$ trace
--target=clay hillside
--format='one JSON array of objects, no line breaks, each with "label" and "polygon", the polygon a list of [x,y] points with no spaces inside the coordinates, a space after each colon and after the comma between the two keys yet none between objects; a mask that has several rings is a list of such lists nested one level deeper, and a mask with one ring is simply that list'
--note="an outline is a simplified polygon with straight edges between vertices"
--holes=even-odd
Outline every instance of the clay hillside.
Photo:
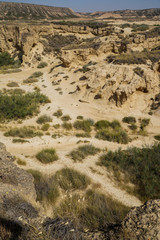
[{"label": "clay hillside", "polygon": [[75,17],[79,14],[77,14],[72,10],[68,8],[58,7],[54,7],[46,6],[31,4],[22,3],[6,2],[0,2],[0,19],[2,20],[21,19],[25,19],[36,20],[41,19],[39,20],[46,19],[50,19],[71,17]]}]

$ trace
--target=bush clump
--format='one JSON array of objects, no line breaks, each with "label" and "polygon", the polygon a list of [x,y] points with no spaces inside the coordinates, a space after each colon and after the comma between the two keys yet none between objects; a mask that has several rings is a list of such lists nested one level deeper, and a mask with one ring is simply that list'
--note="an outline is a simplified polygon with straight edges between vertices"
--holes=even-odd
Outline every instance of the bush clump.
[{"label": "bush clump", "polygon": [[[4,136],[8,137],[12,136],[11,137],[28,138],[32,138],[37,136],[41,136],[44,135],[40,132],[34,131],[36,130],[31,127],[22,127],[20,128],[13,128],[8,131],[4,133]],[[16,139],[14,142],[18,142]]]},{"label": "bush clump", "polygon": [[96,133],[96,138],[109,141],[114,142],[125,144],[127,144],[129,142],[129,138],[127,134],[124,130],[121,129],[117,130],[111,129],[113,130],[108,129],[104,129],[99,131]]},{"label": "bush clump", "polygon": [[45,114],[39,117],[38,118],[36,122],[39,124],[43,124],[48,122],[52,122],[52,118],[49,116]]},{"label": "bush clump", "polygon": [[48,131],[49,127],[50,129],[50,124],[46,123],[42,125],[41,130],[44,131]]},{"label": "bush clump", "polygon": [[110,168],[112,171],[113,169],[113,173],[116,177],[116,172],[120,170],[120,171],[124,173],[124,174],[135,186],[134,192],[140,196],[142,200],[156,199],[160,198],[159,184],[160,180],[159,168],[160,162],[160,144],[156,144],[150,148],[146,147],[141,148],[143,149],[135,148],[131,148],[127,150],[119,150],[114,152],[110,151],[106,154],[102,155],[100,158],[100,165],[106,166],[108,170]]},{"label": "bush clump", "polygon": [[38,64],[37,68],[43,68],[49,65],[45,62],[42,62]]},{"label": "bush clump", "polygon": [[67,130],[71,130],[72,128],[72,124],[70,123],[64,122],[62,125],[63,128]]},{"label": "bush clump", "polygon": [[72,120],[71,119],[69,115],[65,115],[61,117],[61,120],[65,122],[66,121]]},{"label": "bush clump", "polygon": [[38,153],[37,153],[36,157],[41,163],[45,163],[45,164],[53,162],[57,160],[58,160],[58,156],[55,149],[54,148],[50,148],[48,149],[44,149]]},{"label": "bush clump", "polygon": [[55,178],[58,183],[60,187],[66,191],[68,190],[85,189],[90,183],[91,182],[89,178],[85,175],[73,169],[65,168],[61,170],[56,172],[55,177]]},{"label": "bush clump", "polygon": [[87,133],[78,133],[77,132],[76,137],[89,138],[91,137],[90,133],[86,132]]},{"label": "bush clump", "polygon": [[14,60],[8,52],[4,52],[0,53],[0,67],[3,66],[13,65],[15,62]]},{"label": "bush clump", "polygon": [[28,116],[32,116],[38,112],[39,105],[43,103],[48,103],[49,101],[48,97],[44,95],[39,93],[40,92],[28,93],[24,94],[20,92],[12,92],[9,94],[5,94],[0,92],[0,120],[9,119],[15,119],[22,118],[22,119]]},{"label": "bush clump", "polygon": [[6,85],[9,87],[19,87],[18,83],[14,82],[11,82]]},{"label": "bush clump", "polygon": [[129,117],[125,117],[121,120],[125,123],[132,124],[136,123],[136,118],[131,116],[127,116]]},{"label": "bush clump", "polygon": [[86,132],[91,132],[91,128],[92,124],[89,120],[84,120],[80,121],[82,120],[79,120],[75,121],[73,125],[75,129],[80,130],[82,130]]},{"label": "bush clump", "polygon": [[69,155],[75,162],[77,161],[81,161],[86,158],[86,157],[90,155],[94,155],[98,153],[99,151],[100,153],[100,149],[95,147],[94,146],[90,144],[91,145],[84,145],[79,147],[75,150],[71,151]]},{"label": "bush clump", "polygon": [[53,116],[56,116],[58,118],[62,116],[63,114],[62,110],[60,109],[58,110],[55,112],[54,112]]}]

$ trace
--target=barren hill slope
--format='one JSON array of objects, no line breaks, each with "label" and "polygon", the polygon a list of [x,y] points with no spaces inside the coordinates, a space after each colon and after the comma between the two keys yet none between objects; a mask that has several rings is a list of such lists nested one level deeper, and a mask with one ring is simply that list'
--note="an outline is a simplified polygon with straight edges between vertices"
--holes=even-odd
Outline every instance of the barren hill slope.
[{"label": "barren hill slope", "polygon": [[0,2],[0,19],[6,20],[15,19],[23,19],[32,20],[37,19],[35,20],[48,19],[62,18],[71,17],[76,17],[77,15],[72,9],[59,7],[55,7],[39,5],[22,3],[4,2]]},{"label": "barren hill slope", "polygon": [[151,9],[133,10],[128,10],[130,9],[125,10],[113,11],[109,11],[95,12],[90,14],[90,16],[94,17],[103,18],[117,18],[134,19],[140,18],[145,19],[160,19],[160,8],[151,8]]}]

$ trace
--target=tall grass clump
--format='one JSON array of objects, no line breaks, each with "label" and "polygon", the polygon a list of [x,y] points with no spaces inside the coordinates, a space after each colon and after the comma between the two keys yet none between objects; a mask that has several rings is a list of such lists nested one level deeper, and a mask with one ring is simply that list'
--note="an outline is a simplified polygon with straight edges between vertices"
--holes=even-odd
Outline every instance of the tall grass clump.
[{"label": "tall grass clump", "polygon": [[127,150],[119,150],[114,152],[110,151],[108,153],[101,156],[99,161],[100,165],[102,165],[112,170],[114,175],[116,175],[116,172],[119,171],[123,172],[124,174],[135,186],[134,192],[143,200],[156,199],[160,198],[159,184],[160,180],[159,168],[160,164],[160,144],[155,144],[154,146],[150,147],[143,147],[142,149],[136,148],[131,148]]},{"label": "tall grass clump", "polygon": [[42,202],[46,204],[46,203],[50,203],[51,204],[55,203],[59,196],[60,195],[58,186],[57,186],[56,182],[52,181],[46,176],[45,176],[40,172],[36,170],[30,169],[29,168],[28,172],[31,173],[34,178],[34,182],[37,196],[37,199],[35,200]]},{"label": "tall grass clump", "polygon": [[39,117],[38,118],[36,122],[39,124],[43,124],[48,122],[52,122],[52,118],[49,116],[45,114]]},{"label": "tall grass clump", "polygon": [[90,145],[85,145],[81,146],[74,150],[70,152],[69,156],[76,162],[77,161],[81,161],[86,158],[86,157],[90,155],[94,155],[98,153],[99,151],[100,153],[100,149],[93,146],[94,145],[88,144]]},{"label": "tall grass clump", "polygon": [[44,149],[38,153],[37,153],[36,157],[40,162],[45,164],[53,162],[57,160],[58,160],[58,156],[55,149],[53,148],[47,148],[49,149]]},{"label": "tall grass clump", "polygon": [[4,136],[9,137],[18,137],[23,139],[24,138],[32,138],[38,136],[42,136],[43,134],[41,132],[35,131],[36,130],[31,127],[22,127],[20,128],[13,128],[8,131],[4,133]]},{"label": "tall grass clump", "polygon": [[37,67],[38,68],[43,68],[49,65],[45,62],[40,62]]},{"label": "tall grass clump", "polygon": [[89,120],[79,120],[75,121],[73,125],[75,129],[80,130],[82,130],[86,132],[91,132],[91,126],[93,125],[91,121]]},{"label": "tall grass clump", "polygon": [[54,210],[54,215],[68,218],[74,221],[80,226],[92,230],[105,228],[106,225],[116,224],[120,223],[126,214],[129,209],[117,201],[114,200],[109,197],[107,197],[101,193],[100,192],[89,189],[82,197],[80,194],[73,194],[72,196],[68,195],[61,203],[59,207]]},{"label": "tall grass clump", "polygon": [[89,178],[85,175],[73,169],[67,168],[63,168],[63,169],[56,172],[55,177],[55,178],[58,183],[60,187],[66,191],[68,190],[85,189],[90,183],[91,182]]}]

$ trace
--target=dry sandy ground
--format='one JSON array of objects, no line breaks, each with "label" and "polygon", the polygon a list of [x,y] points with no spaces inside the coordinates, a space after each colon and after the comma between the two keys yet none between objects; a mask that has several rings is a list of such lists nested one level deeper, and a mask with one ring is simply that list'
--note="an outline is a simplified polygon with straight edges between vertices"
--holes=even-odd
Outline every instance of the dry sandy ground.
[{"label": "dry sandy ground", "polygon": [[[75,137],[73,132],[67,136],[63,136],[54,140],[51,136],[44,135],[43,137],[37,137],[29,139],[29,143],[12,143],[12,138],[4,137],[2,130],[0,133],[0,141],[6,145],[8,151],[10,152],[18,158],[25,160],[27,164],[24,168],[27,169],[35,169],[47,174],[53,174],[58,170],[64,167],[71,167],[89,176],[93,182],[98,184],[103,193],[110,194],[113,198],[118,200],[124,204],[131,207],[134,206],[138,206],[141,204],[140,200],[120,188],[120,186],[112,180],[109,172],[104,168],[96,165],[99,155],[87,158],[81,163],[75,163],[66,155],[72,150],[78,146],[77,141],[83,139]],[[70,92],[75,90],[76,84],[71,84],[79,78],[73,74],[73,71],[69,71],[61,67],[56,68],[53,72],[49,74],[50,67],[41,70],[45,74],[38,80],[40,82],[28,85],[23,83],[23,80],[30,76],[34,72],[38,69],[23,69],[23,71],[19,73],[0,75],[0,89],[4,88],[8,82],[16,81],[21,88],[27,91],[33,91],[34,87],[36,86],[40,88],[42,93],[48,96],[51,101],[52,102],[45,105],[46,106],[41,106],[39,115],[46,114],[53,117],[53,122],[52,124],[62,123],[63,122],[52,115],[58,109],[62,109],[63,114],[69,114],[72,119],[71,121],[74,122],[79,114],[87,118],[91,118],[95,120],[105,119],[110,120],[117,119],[121,120],[124,116],[133,115],[138,118],[140,114],[137,108],[133,113],[133,109],[119,109],[115,107],[110,108],[104,102],[100,102],[95,100],[89,103],[83,103],[79,102],[79,95],[73,94],[67,94]],[[131,146],[135,146],[139,147],[145,145],[149,145],[154,143],[153,135],[158,133],[160,126],[159,115],[151,116],[151,123],[148,129],[149,135],[145,137],[140,136],[127,145],[122,145],[106,141],[99,140],[93,137],[88,139],[94,146],[99,147],[104,151],[107,149],[111,150],[115,150],[120,147],[124,149]],[[45,165],[38,162],[35,157],[36,153],[44,148],[48,148],[49,147],[53,147],[56,149],[59,156],[59,160],[51,164]],[[33,125],[37,126],[36,122],[37,116],[30,119],[24,120],[22,124],[18,124],[17,122],[12,122],[5,125],[6,129],[11,126],[17,126],[19,127],[25,125]],[[62,80],[59,86],[53,86],[52,82],[57,80]],[[59,87],[61,88],[62,96],[58,91],[54,90]],[[63,77],[67,75],[70,77],[66,80]],[[56,59],[54,65],[58,63]],[[147,117],[144,113],[142,117]]]}]

